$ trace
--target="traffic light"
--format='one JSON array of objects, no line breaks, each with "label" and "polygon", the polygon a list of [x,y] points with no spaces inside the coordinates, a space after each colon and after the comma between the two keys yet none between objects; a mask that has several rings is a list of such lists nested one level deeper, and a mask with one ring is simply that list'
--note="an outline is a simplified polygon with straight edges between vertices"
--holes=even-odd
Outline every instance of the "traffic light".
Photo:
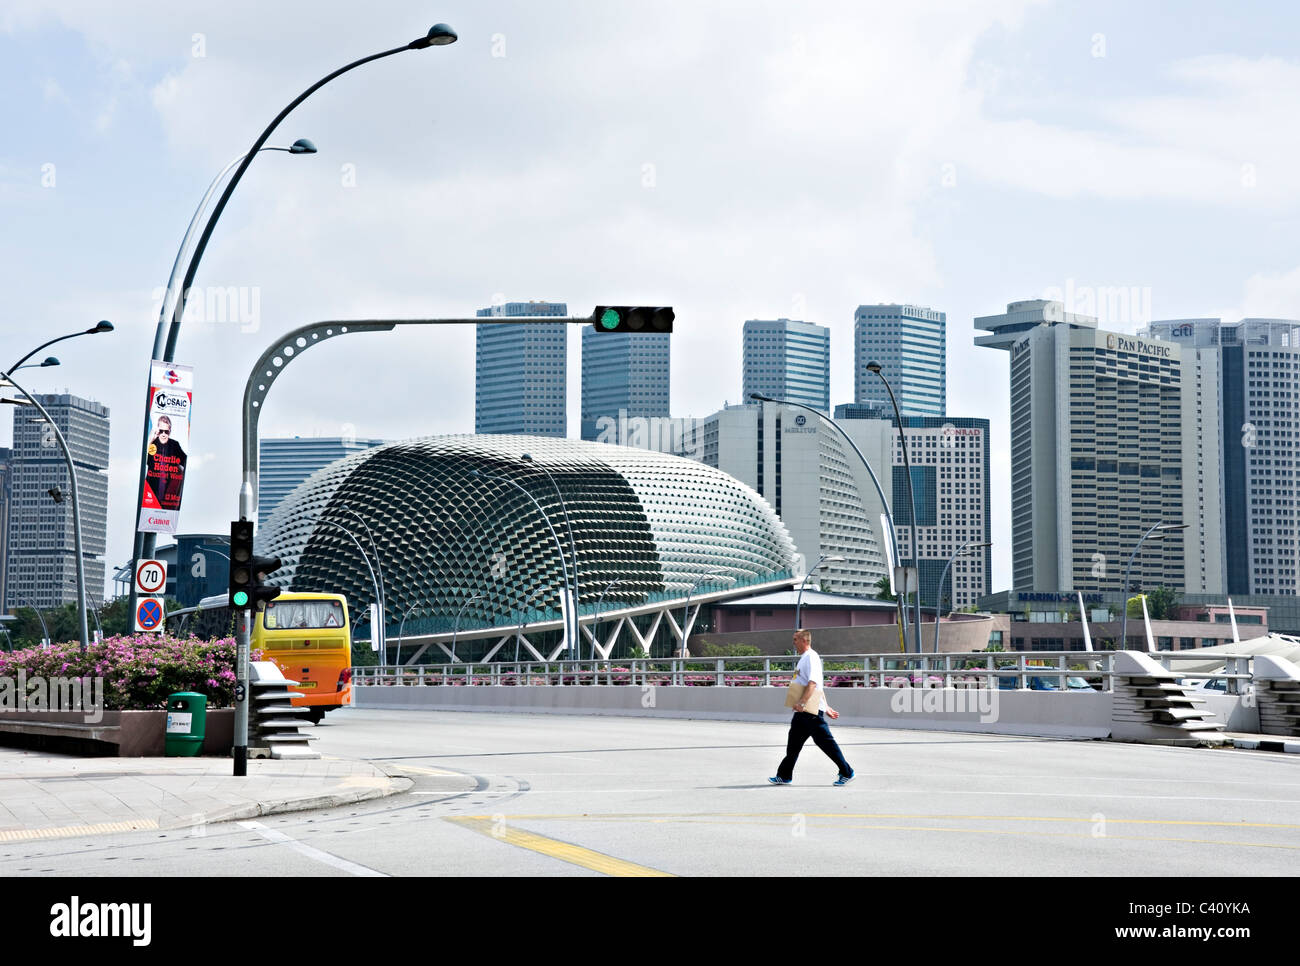
[{"label": "traffic light", "polygon": [[670,307],[626,306],[597,306],[593,313],[594,329],[598,332],[647,333],[672,333],[675,316],[674,310]]},{"label": "traffic light", "polygon": [[251,521],[233,521],[231,525],[231,555],[229,590],[229,606],[236,610],[256,609],[257,604],[276,599],[281,593],[280,588],[265,586],[263,580],[280,568],[281,560],[277,558],[255,556],[253,552],[253,525]]}]

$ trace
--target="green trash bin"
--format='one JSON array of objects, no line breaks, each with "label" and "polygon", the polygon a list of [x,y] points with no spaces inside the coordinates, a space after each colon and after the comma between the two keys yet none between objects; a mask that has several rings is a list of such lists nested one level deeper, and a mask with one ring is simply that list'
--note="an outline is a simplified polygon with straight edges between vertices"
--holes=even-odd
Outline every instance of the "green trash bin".
[{"label": "green trash bin", "polygon": [[180,692],[169,695],[167,702],[165,746],[165,755],[169,757],[179,757],[198,756],[201,751],[205,734],[207,696],[193,692]]}]

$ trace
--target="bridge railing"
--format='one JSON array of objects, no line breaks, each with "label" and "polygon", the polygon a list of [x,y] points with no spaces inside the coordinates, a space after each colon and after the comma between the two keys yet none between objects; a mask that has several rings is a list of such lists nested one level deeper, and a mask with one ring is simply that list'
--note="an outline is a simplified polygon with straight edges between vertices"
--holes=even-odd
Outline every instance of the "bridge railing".
[{"label": "bridge railing", "polygon": [[[786,687],[793,677],[797,656],[771,656],[511,662],[365,666],[353,668],[353,684],[368,686],[670,686]],[[898,653],[843,655],[822,655],[826,687],[877,687],[1032,688],[1049,681],[1061,690],[1083,690],[1085,684],[1097,690],[1112,690],[1112,652],[1048,651],[1020,652],[980,652],[911,655]],[[1240,693],[1241,681],[1250,679],[1250,658],[1227,658],[1224,672],[1178,672],[1179,663],[1206,658],[1177,652],[1157,652],[1150,655],[1184,679],[1227,679],[1227,693]]]}]

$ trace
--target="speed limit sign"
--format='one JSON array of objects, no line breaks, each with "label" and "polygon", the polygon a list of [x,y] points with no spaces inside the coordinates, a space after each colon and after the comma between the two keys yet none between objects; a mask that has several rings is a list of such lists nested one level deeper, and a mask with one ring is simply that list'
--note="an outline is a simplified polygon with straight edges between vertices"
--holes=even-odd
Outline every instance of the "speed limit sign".
[{"label": "speed limit sign", "polygon": [[150,596],[161,594],[166,584],[167,567],[165,561],[154,559],[148,559],[137,562],[135,573],[135,587],[138,594]]}]

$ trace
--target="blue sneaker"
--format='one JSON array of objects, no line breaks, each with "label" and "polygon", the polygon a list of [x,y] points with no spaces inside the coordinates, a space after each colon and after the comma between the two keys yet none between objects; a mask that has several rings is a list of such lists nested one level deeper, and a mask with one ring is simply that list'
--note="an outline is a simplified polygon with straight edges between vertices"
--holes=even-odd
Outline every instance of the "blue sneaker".
[{"label": "blue sneaker", "polygon": [[856,771],[847,776],[839,775],[833,784],[836,786],[840,786],[845,785],[852,781],[856,776]]},{"label": "blue sneaker", "polygon": [[791,783],[791,779],[787,779],[777,776],[767,778],[769,782],[775,785],[787,784]]}]

